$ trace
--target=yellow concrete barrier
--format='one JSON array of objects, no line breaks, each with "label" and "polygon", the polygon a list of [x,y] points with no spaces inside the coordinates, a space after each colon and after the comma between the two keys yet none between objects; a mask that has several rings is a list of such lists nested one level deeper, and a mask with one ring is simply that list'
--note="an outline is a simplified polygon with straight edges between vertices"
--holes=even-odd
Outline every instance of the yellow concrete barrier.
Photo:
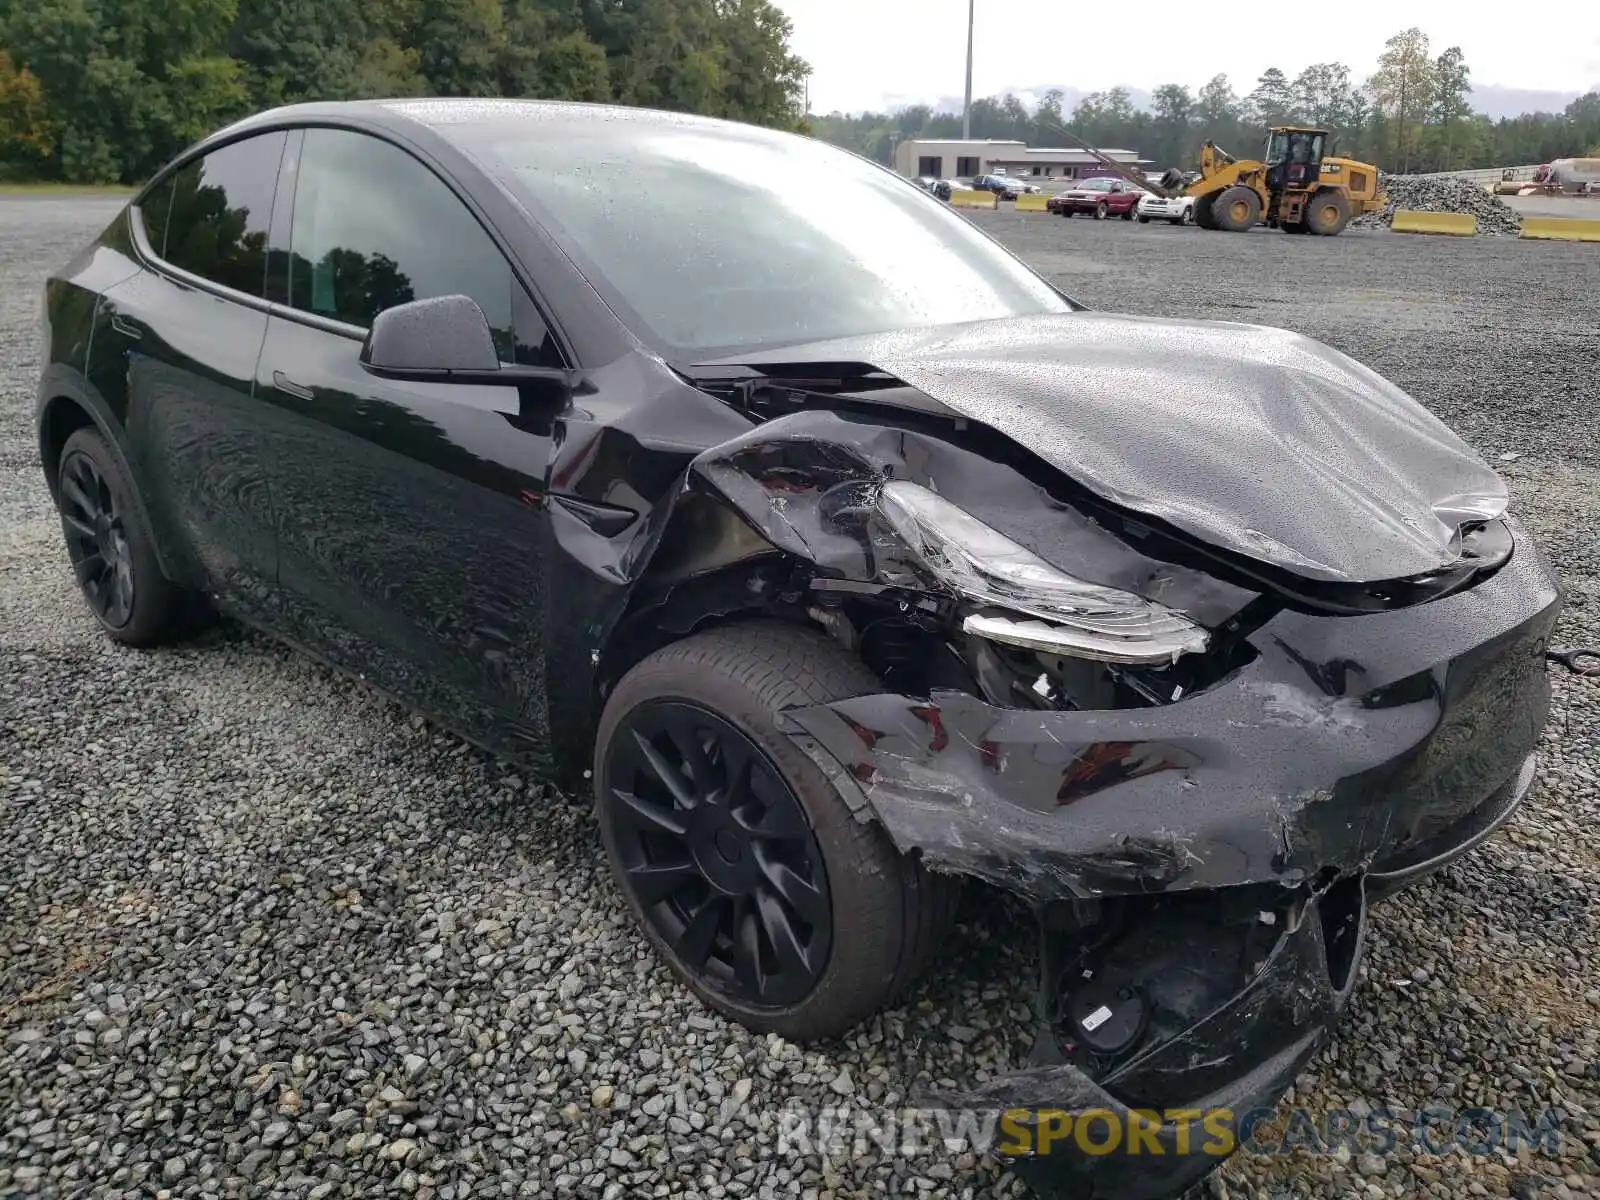
[{"label": "yellow concrete barrier", "polygon": [[1476,217],[1471,214],[1431,212],[1427,211],[1395,209],[1390,229],[1401,232],[1471,236],[1477,233]]},{"label": "yellow concrete barrier", "polygon": [[968,190],[958,189],[952,191],[949,203],[954,207],[977,209],[994,209],[998,207],[998,198],[995,193],[979,190]]},{"label": "yellow concrete barrier", "polygon": [[1590,219],[1537,217],[1523,216],[1521,237],[1530,239],[1586,241],[1600,242],[1600,220]]},{"label": "yellow concrete barrier", "polygon": [[1046,211],[1046,204],[1048,197],[1042,194],[1027,193],[1019,195],[1015,203],[1015,209],[1019,212],[1041,212]]}]

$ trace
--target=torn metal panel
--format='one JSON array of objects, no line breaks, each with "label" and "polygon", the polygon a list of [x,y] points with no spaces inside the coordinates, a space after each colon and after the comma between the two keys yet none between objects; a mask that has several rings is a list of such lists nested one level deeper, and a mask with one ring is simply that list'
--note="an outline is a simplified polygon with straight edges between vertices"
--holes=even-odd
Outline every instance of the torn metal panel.
[{"label": "torn metal panel", "polygon": [[1507,507],[1507,488],[1494,470],[1432,414],[1378,374],[1324,344],[1288,331],[1240,324],[1074,313],[860,336],[737,358],[738,363],[861,362],[891,374],[965,417],[1002,432],[1074,480],[1123,508],[1158,518],[1205,541],[1311,579],[1345,581],[1393,580],[1437,570],[1458,560],[1460,525],[1497,518]]},{"label": "torn metal panel", "polygon": [[878,694],[786,713],[813,749],[841,765],[901,851],[917,851],[934,867],[979,877],[1033,899],[1209,888],[1272,881],[1295,885],[1325,871],[1358,871],[1406,851],[1464,820],[1517,776],[1535,747],[1550,704],[1543,650],[1560,604],[1554,581],[1538,555],[1523,554],[1474,589],[1430,604],[1353,619],[1282,612],[1249,637],[1257,657],[1222,684],[1176,703],[1138,709],[1049,711],[1005,709],[966,694],[942,691],[928,698]]}]

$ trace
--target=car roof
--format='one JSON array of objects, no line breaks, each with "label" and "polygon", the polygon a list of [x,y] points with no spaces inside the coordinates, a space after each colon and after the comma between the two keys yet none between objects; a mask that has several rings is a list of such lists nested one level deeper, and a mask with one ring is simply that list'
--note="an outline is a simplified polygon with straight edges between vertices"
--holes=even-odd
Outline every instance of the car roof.
[{"label": "car roof", "polygon": [[614,131],[620,141],[659,129],[693,129],[707,132],[769,137],[776,141],[795,135],[738,122],[663,110],[592,103],[506,98],[401,98],[355,101],[302,103],[269,109],[227,127],[206,140],[232,136],[252,128],[328,121],[339,123],[348,121],[400,131],[420,125],[453,142],[452,131],[470,129],[475,137],[526,132],[530,124],[540,123],[554,130]]}]

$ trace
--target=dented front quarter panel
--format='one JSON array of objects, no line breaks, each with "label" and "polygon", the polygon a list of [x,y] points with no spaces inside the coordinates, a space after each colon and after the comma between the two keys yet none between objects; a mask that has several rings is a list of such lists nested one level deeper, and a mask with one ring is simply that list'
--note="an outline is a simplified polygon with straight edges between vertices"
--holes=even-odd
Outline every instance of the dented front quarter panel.
[{"label": "dented front quarter panel", "polygon": [[1423,606],[1356,617],[1321,617],[1283,611],[1251,636],[1257,659],[1211,690],[1166,706],[1112,711],[1026,711],[999,708],[968,695],[866,696],[786,713],[810,752],[836,762],[902,852],[917,852],[933,867],[977,876],[1034,900],[1221,887],[1273,881],[1295,886],[1324,871],[1362,871],[1464,817],[1516,774],[1536,744],[1550,704],[1543,650],[1560,605],[1553,576],[1529,543],[1508,564],[1475,588]]}]

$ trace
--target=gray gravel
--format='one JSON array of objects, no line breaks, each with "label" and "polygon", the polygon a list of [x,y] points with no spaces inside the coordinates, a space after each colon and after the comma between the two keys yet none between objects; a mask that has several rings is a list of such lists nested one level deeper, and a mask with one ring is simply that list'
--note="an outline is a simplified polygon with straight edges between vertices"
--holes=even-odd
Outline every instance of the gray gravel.
[{"label": "gray gravel", "polygon": [[1446,213],[1468,213],[1476,217],[1477,233],[1489,236],[1519,236],[1521,229],[1521,218],[1517,211],[1480,185],[1463,178],[1380,174],[1380,184],[1387,200],[1382,211],[1360,214],[1351,223],[1351,228],[1386,228],[1390,226],[1396,209]]},{"label": "gray gravel", "polygon": [[[1029,1039],[1032,949],[1022,918],[998,902],[974,902],[933,981],[838,1045],[807,1050],[748,1033],[698,1008],[652,959],[607,883],[591,817],[400,709],[266,641],[225,626],[179,651],[130,653],[101,638],[75,593],[36,464],[31,419],[40,278],[115,212],[115,201],[0,201],[0,845],[0,1195],[586,1196],[1007,1195],[1016,1186],[982,1161],[845,1152],[826,1159],[774,1153],[777,1111],[785,1105],[896,1105],[912,1085],[976,1077],[1018,1063]],[[1585,1139],[1600,1142],[1592,829],[1600,802],[1600,685],[1560,678],[1543,771],[1531,802],[1509,833],[1377,919],[1363,988],[1338,1040],[1299,1081],[1297,1102],[1562,1104],[1573,1120],[1557,1158],[1234,1159],[1224,1179],[1232,1195],[1562,1195],[1600,1187]],[[1598,247],[1350,235],[1328,241],[1000,215],[979,217],[1075,294],[1097,306],[1268,321],[1319,335],[1389,373],[1505,463],[1519,502],[1574,593],[1563,636],[1600,643],[1600,469],[1595,392],[1582,384]]]}]

